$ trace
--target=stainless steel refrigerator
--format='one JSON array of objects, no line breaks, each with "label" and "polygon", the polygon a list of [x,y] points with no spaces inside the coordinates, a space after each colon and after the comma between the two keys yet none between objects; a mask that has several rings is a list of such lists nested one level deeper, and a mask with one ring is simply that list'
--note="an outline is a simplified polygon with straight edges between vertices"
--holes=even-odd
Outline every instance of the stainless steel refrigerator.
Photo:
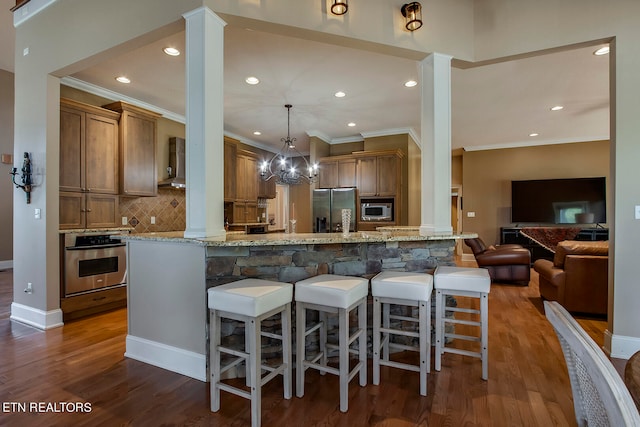
[{"label": "stainless steel refrigerator", "polygon": [[356,231],[356,188],[338,188],[334,189],[318,189],[313,191],[313,232],[342,232],[342,209],[351,209],[351,219],[349,231]]}]

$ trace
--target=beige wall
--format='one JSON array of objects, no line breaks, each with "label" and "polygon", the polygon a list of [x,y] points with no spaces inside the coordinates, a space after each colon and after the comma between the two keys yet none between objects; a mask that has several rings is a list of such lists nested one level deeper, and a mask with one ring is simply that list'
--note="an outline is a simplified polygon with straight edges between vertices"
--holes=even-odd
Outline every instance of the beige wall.
[{"label": "beige wall", "polygon": [[[463,153],[463,230],[477,232],[486,244],[495,244],[500,242],[500,227],[511,225],[510,213],[511,201],[511,180],[589,177],[605,176],[610,183],[609,158],[610,145],[608,141],[592,142],[552,145],[494,150],[472,151]],[[610,194],[608,194],[607,208],[610,214],[612,204]],[[466,216],[469,211],[475,212],[475,217],[470,219]],[[465,247],[465,252],[471,252]]]},{"label": "beige wall", "polygon": [[[6,164],[0,163],[0,269],[8,267],[13,257],[13,197],[16,193],[17,200],[24,203],[25,197],[21,190],[14,191],[15,186],[9,185],[10,176],[8,175],[14,165],[19,168],[21,159],[14,159],[13,164]],[[13,146],[14,132],[13,134],[14,110],[14,74],[0,69],[0,154],[9,154],[13,155],[14,151]]]}]

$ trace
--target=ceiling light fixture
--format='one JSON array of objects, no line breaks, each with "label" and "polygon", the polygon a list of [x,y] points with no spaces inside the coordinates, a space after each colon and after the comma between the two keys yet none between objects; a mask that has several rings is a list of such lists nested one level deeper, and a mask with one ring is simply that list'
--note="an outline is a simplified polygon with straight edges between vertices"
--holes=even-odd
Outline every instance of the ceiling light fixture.
[{"label": "ceiling light fixture", "polygon": [[423,25],[422,16],[421,4],[418,2],[413,2],[402,5],[401,12],[406,19],[405,28],[410,31],[414,31],[418,29]]},{"label": "ceiling light fixture", "polygon": [[342,91],[339,91],[335,93],[334,96],[338,98],[341,98],[346,96],[346,93]]},{"label": "ceiling light fixture", "polygon": [[[291,104],[286,104],[287,112],[287,137],[280,140],[285,143],[280,152],[275,154],[269,161],[264,161],[260,167],[260,172],[261,178],[265,181],[275,178],[277,183],[287,185],[296,185],[305,182],[310,184],[316,181],[318,170],[318,164],[310,165],[306,158],[296,149],[295,144],[296,138],[290,138],[290,114]],[[300,160],[301,158],[308,174],[300,173],[297,168],[297,164],[301,164]]]},{"label": "ceiling light fixture", "polygon": [[261,134],[261,132],[259,131],[254,131],[253,134],[257,136],[260,136]]},{"label": "ceiling light fixture", "polygon": [[538,133],[530,133],[529,136],[531,137],[535,137],[539,135]]},{"label": "ceiling light fixture", "polygon": [[408,80],[408,81],[404,83],[404,86],[409,88],[417,86],[417,81],[413,80]]},{"label": "ceiling light fixture", "polygon": [[165,47],[163,50],[165,54],[169,55],[170,56],[178,56],[180,55],[180,51],[177,49],[173,47]]},{"label": "ceiling light fixture", "polygon": [[594,53],[594,55],[598,56],[605,55],[610,53],[610,48],[608,45],[597,49]]},{"label": "ceiling light fixture", "polygon": [[252,76],[245,78],[246,83],[250,84],[251,85],[256,85],[260,82],[258,78],[253,76]]},{"label": "ceiling light fixture", "polygon": [[356,123],[352,122],[350,122],[346,125],[350,127],[355,127],[356,125]]},{"label": "ceiling light fixture", "polygon": [[126,84],[128,84],[132,81],[130,79],[124,76],[119,76],[115,78],[118,82]]},{"label": "ceiling light fixture", "polygon": [[348,10],[348,0],[334,0],[332,5],[331,8],[331,13],[335,15],[344,15]]},{"label": "ceiling light fixture", "polygon": [[560,105],[558,105],[551,107],[550,110],[553,111],[558,111],[563,109],[564,107]]}]

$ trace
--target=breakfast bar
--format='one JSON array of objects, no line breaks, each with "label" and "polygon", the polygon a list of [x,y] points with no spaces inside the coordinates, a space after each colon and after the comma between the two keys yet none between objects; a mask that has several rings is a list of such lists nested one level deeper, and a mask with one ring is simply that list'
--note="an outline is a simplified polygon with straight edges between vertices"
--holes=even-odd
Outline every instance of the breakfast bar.
[{"label": "breakfast bar", "polygon": [[375,231],[343,233],[276,233],[249,235],[230,234],[226,236],[210,238],[184,238],[182,232],[151,233],[133,234],[121,237],[127,241],[128,279],[128,331],[125,356],[205,381],[208,334],[206,289],[245,278],[257,278],[291,283],[320,274],[335,274],[368,278],[384,270],[430,272],[439,265],[453,265],[456,240],[477,237],[476,233],[420,235],[415,227],[397,228]]}]

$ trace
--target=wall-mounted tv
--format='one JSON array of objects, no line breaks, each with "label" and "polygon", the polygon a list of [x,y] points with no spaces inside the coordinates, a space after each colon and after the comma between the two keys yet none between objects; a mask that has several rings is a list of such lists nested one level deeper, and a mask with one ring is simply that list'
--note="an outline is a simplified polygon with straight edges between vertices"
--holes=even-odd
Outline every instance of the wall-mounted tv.
[{"label": "wall-mounted tv", "polygon": [[587,178],[551,179],[537,180],[511,181],[512,198],[511,219],[513,223],[561,224],[606,223],[606,181],[605,177]]}]

